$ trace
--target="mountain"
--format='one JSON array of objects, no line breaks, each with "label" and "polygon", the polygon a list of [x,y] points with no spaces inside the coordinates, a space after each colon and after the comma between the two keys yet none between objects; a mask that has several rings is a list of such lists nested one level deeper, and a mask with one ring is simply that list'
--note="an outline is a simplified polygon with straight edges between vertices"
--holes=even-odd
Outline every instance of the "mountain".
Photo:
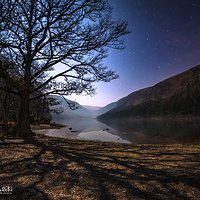
[{"label": "mountain", "polygon": [[[93,115],[90,111],[76,102],[72,101],[67,99],[62,96],[56,95],[51,95],[51,97],[57,101],[55,102],[59,102],[59,104],[55,105],[51,105],[50,108],[51,112],[52,120],[56,122],[62,122],[69,119],[75,118],[88,117],[92,117]],[[76,107],[78,109],[71,109],[70,106],[72,107]]]},{"label": "mountain", "polygon": [[84,107],[90,111],[94,112],[102,108],[103,107],[98,106],[94,106],[84,105],[82,106]]},{"label": "mountain", "polygon": [[106,106],[102,108],[101,108],[95,112],[96,116],[101,115],[117,107],[118,103],[116,102],[112,102],[114,103],[109,104]]},{"label": "mountain", "polygon": [[100,116],[99,118],[114,118],[130,116],[158,115],[169,114],[200,115],[200,65],[192,68],[184,72],[169,78],[151,87],[146,88],[136,91],[121,99],[114,103],[115,107],[106,113]]}]

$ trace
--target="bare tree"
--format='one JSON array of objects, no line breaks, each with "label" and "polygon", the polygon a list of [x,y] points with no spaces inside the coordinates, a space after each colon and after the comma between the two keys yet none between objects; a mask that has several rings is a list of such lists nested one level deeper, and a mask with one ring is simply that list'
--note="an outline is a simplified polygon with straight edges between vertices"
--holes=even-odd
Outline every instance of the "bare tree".
[{"label": "bare tree", "polygon": [[[9,84],[5,82],[1,77],[0,80],[0,123],[2,123],[7,129],[9,124],[7,123],[10,122],[16,122],[17,118],[18,111],[19,107],[19,100],[18,96],[15,95],[11,93],[7,92],[7,90],[10,91],[12,91],[12,89]],[[5,90],[1,90],[1,88],[6,88],[6,92]]]},{"label": "bare tree", "polygon": [[[109,70],[102,64],[102,60],[107,57],[107,51],[109,48],[124,49],[123,42],[120,37],[128,33],[127,27],[127,23],[123,21],[114,21],[112,18],[112,9],[106,0],[0,0],[0,7],[0,76],[6,80],[15,90],[9,91],[19,95],[21,100],[21,108],[18,125],[14,129],[15,133],[24,137],[31,134],[29,119],[29,101],[48,94],[54,94],[69,95],[73,93],[78,94],[85,92],[88,94],[94,94],[94,89],[92,83],[98,81],[103,81],[108,82],[118,77],[113,71]],[[65,64],[65,69],[57,73],[49,75],[48,72],[57,68],[59,63]]]}]

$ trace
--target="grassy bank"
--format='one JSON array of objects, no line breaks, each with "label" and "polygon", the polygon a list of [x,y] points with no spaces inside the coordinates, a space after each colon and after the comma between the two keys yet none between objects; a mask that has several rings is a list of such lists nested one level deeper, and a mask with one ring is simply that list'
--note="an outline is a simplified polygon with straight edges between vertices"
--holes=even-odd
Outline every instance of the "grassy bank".
[{"label": "grassy bank", "polygon": [[75,140],[51,138],[44,137],[40,138],[38,137],[31,141],[26,141],[18,139],[12,139],[1,141],[0,158],[0,187],[5,186],[13,186],[13,194],[7,195],[0,195],[0,199],[25,199],[29,200],[34,199],[73,200],[82,199],[86,200],[115,199],[123,200],[126,199],[182,199],[200,199],[199,179],[200,175],[200,145],[134,145]]}]

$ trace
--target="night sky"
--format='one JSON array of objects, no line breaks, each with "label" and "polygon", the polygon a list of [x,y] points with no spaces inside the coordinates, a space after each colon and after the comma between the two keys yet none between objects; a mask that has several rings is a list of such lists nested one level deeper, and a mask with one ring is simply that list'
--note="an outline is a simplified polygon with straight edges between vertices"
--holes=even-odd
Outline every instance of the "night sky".
[{"label": "night sky", "polygon": [[125,37],[125,43],[126,47],[123,51],[113,50],[109,50],[109,57],[103,61],[109,68],[114,70],[119,74],[120,78],[108,83],[99,83],[95,84],[97,95],[93,97],[87,96],[74,96],[70,98],[77,101],[83,105],[87,105],[104,106],[112,102],[116,101],[132,92],[142,88],[151,86],[166,78],[186,70],[196,65],[200,64],[200,0],[109,0],[113,8],[113,17],[116,19],[122,19],[128,21],[128,26],[131,33]]}]

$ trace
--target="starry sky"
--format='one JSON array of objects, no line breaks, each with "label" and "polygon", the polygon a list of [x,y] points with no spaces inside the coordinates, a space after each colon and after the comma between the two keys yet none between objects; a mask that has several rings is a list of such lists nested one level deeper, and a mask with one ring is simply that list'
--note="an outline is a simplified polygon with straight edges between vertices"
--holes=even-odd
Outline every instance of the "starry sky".
[{"label": "starry sky", "polygon": [[171,76],[184,71],[196,65],[200,64],[200,0],[108,0],[113,8],[113,17],[117,20],[124,20],[128,21],[128,27],[131,33],[125,36],[125,44],[126,48],[122,51],[116,50],[109,50],[109,57],[104,60],[104,64],[119,74],[120,78],[107,83],[95,83],[96,93],[97,93],[94,97],[86,96],[71,96],[69,98],[78,102],[83,105],[104,106],[140,89],[151,86]]}]

